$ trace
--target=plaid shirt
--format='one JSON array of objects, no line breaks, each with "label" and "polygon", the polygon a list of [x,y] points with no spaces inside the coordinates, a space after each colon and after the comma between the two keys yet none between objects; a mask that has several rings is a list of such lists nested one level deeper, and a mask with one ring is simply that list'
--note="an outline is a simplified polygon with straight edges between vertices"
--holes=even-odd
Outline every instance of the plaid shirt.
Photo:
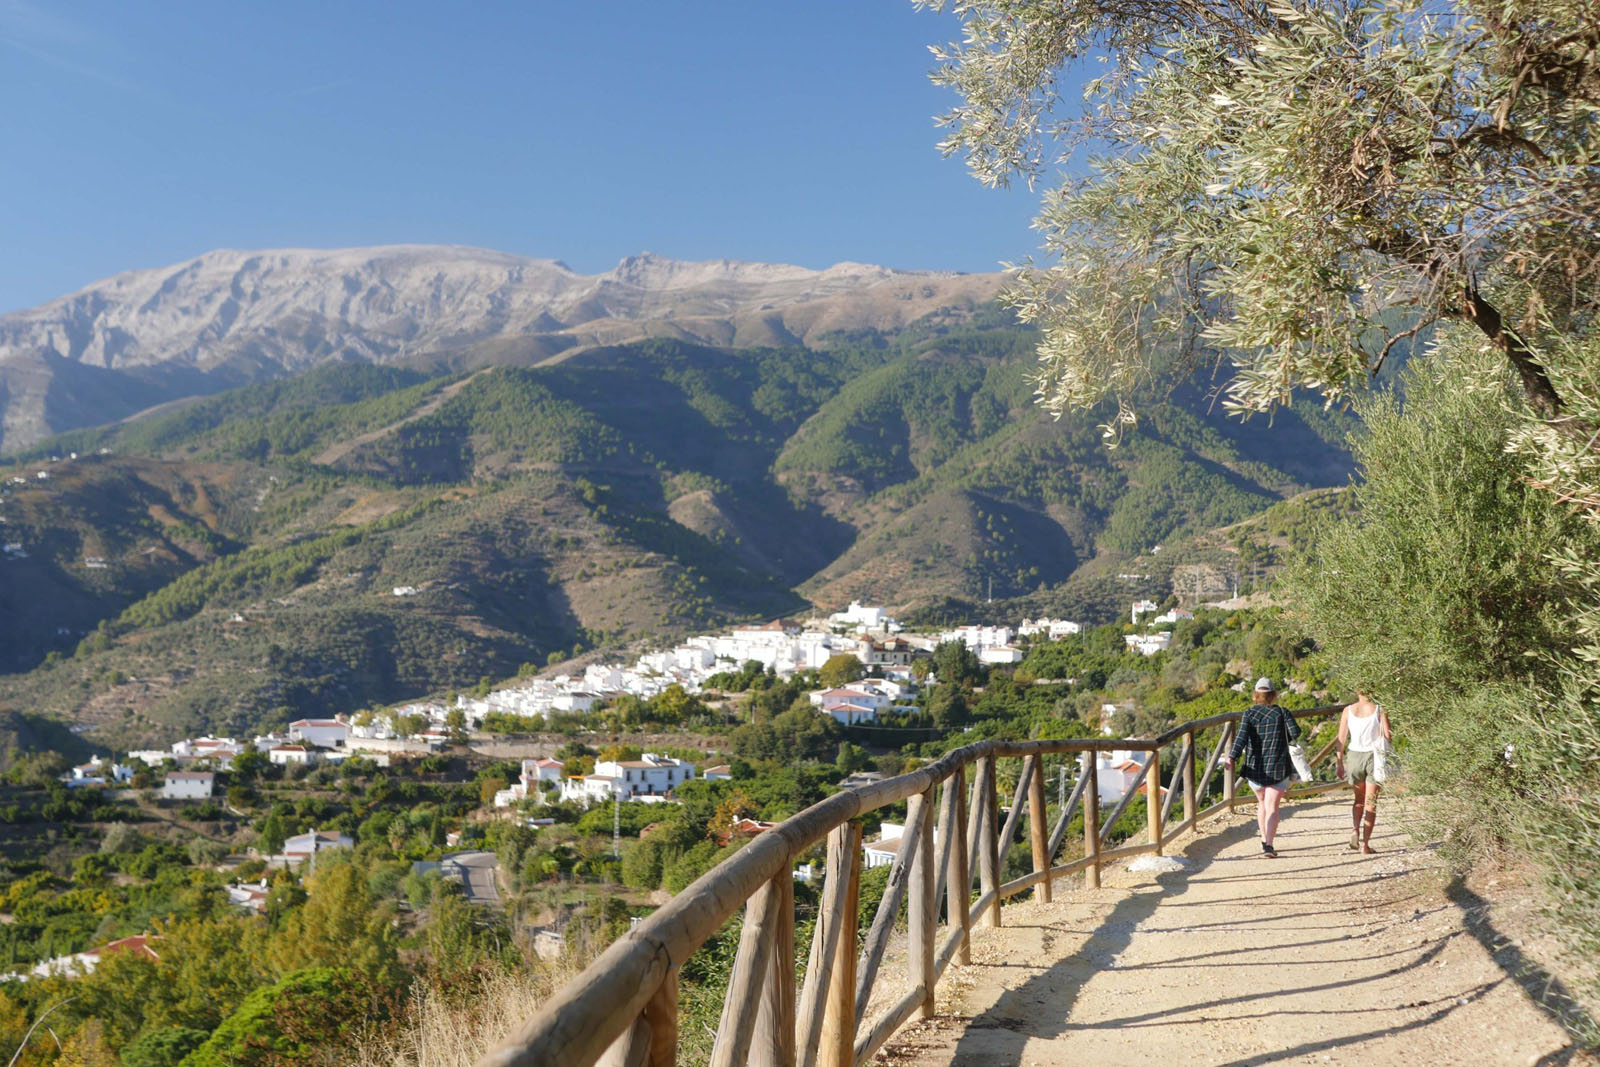
[{"label": "plaid shirt", "polygon": [[1229,754],[1236,762],[1247,747],[1249,756],[1239,767],[1239,774],[1258,784],[1272,785],[1291,777],[1292,766],[1288,751],[1289,743],[1301,735],[1301,728],[1294,718],[1275,704],[1249,706],[1244,712]]}]

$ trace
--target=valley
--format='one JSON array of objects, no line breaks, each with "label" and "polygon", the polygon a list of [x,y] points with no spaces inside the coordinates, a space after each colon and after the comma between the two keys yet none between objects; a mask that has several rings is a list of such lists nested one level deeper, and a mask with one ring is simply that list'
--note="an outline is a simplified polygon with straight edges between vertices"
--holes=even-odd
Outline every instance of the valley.
[{"label": "valley", "polygon": [[956,603],[958,615],[1031,607],[1106,622],[1131,594],[1166,593],[1173,567],[1236,550],[1195,540],[1298,493],[1348,480],[1347,422],[1313,409],[1283,411],[1272,427],[1223,421],[1198,382],[1159,400],[1118,449],[1107,449],[1093,415],[1054,422],[1031,405],[1032,336],[996,308],[945,306],[902,327],[810,335],[809,346],[723,347],[663,337],[575,350],[536,365],[477,365],[501,350],[380,364],[340,357],[292,375],[39,442],[0,467],[0,512],[8,550],[0,591],[0,704],[72,722],[119,743],[211,729],[239,731],[457,690],[602,650],[638,649],[735,620],[769,618],[866,599],[912,615]]}]

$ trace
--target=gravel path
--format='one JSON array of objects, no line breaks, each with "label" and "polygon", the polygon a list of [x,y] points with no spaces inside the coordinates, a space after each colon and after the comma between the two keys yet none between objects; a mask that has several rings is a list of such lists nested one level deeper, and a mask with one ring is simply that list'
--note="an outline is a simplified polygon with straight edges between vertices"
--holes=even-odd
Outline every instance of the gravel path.
[{"label": "gravel path", "polygon": [[1526,990],[1541,986],[1541,975],[1518,972],[1472,896],[1449,891],[1431,851],[1411,845],[1388,810],[1373,842],[1377,855],[1350,853],[1348,800],[1301,804],[1289,810],[1279,838],[1280,859],[1262,858],[1252,816],[1239,815],[1183,848],[1186,870],[1152,875],[1108,867],[1102,890],[1059,889],[1053,905],[1026,903],[1004,908],[1005,928],[975,934],[971,967],[953,966],[939,986],[939,1017],[902,1030],[876,1062],[910,1066],[1183,1064],[1540,1065],[1597,1063],[1572,1049],[1565,1031]]}]

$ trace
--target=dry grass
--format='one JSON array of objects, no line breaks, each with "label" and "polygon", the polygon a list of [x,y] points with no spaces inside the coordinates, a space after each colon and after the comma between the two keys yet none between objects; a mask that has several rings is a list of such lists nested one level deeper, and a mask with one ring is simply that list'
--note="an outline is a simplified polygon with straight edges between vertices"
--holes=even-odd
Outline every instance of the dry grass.
[{"label": "dry grass", "polygon": [[515,1031],[556,990],[580,970],[576,962],[536,962],[531,970],[511,974],[497,971],[488,975],[470,996],[448,996],[421,982],[416,988],[399,1023],[367,1036],[353,1052],[352,1067],[471,1067],[490,1049]]}]

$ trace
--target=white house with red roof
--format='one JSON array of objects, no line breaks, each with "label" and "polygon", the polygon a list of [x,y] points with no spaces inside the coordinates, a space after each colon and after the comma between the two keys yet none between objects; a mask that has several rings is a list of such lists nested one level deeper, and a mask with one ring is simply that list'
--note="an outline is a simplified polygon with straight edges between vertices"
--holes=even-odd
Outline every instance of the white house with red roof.
[{"label": "white house with red roof", "polygon": [[1116,803],[1133,787],[1149,758],[1149,752],[1125,750],[1098,753],[1097,779],[1100,802],[1103,805]]},{"label": "white house with red roof", "polygon": [[315,755],[314,751],[301,744],[285,744],[276,746],[268,750],[267,755],[272,764],[283,766],[291,764],[307,765],[315,760]]},{"label": "white house with red roof", "polygon": [[150,942],[159,940],[157,936],[145,934],[122,938],[83,952],[43,961],[32,968],[30,973],[3,976],[12,979],[28,977],[79,976],[92,973],[103,958],[116,954],[130,954],[140,956],[154,962],[160,958]]},{"label": "white house with red roof", "polygon": [[256,883],[242,882],[234,883],[225,887],[231,903],[244,910],[254,913],[264,912],[270,887],[265,878]]},{"label": "white house with red roof", "polygon": [[865,684],[848,686],[810,692],[807,696],[811,704],[843,725],[874,721],[879,710],[891,704],[891,698],[888,693]]}]

